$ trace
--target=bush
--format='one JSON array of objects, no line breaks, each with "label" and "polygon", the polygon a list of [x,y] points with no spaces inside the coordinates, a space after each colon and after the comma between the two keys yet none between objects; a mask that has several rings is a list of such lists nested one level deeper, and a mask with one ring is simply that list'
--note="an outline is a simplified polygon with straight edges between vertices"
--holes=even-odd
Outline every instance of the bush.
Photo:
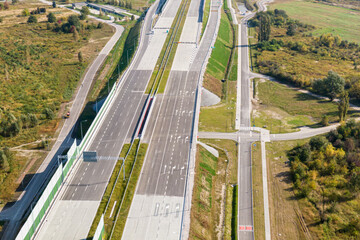
[{"label": "bush", "polygon": [[50,120],[54,118],[55,116],[53,111],[49,108],[45,108],[44,110],[44,114],[46,119],[50,119]]},{"label": "bush", "polygon": [[286,34],[290,36],[294,36],[296,34],[297,30],[297,25],[295,24],[290,24],[287,29],[287,30]]},{"label": "bush", "polygon": [[30,13],[28,9],[26,7],[22,12],[22,16],[30,16]]},{"label": "bush", "polygon": [[28,18],[27,23],[37,23],[37,19],[36,16],[32,15]]},{"label": "bush", "polygon": [[53,13],[49,13],[47,16],[48,20],[49,23],[53,23],[56,22],[56,18],[54,14]]},{"label": "bush", "polygon": [[328,126],[329,124],[329,120],[327,115],[325,115],[322,117],[321,124],[323,126]]}]

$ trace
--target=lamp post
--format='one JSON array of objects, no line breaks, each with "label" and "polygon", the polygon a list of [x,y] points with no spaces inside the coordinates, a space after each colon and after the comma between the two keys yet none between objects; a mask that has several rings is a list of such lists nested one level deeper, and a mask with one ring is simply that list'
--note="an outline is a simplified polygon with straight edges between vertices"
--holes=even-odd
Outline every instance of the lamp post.
[{"label": "lamp post", "polygon": [[87,120],[84,120],[80,122],[81,132],[81,139],[83,139],[83,135],[82,124],[83,122],[87,122]]}]

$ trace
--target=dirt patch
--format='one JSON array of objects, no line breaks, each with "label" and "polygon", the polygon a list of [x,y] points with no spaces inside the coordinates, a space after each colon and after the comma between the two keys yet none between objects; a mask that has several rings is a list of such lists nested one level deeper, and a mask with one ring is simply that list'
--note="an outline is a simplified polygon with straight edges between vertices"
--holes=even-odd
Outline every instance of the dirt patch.
[{"label": "dirt patch", "polygon": [[222,86],[221,81],[212,76],[207,73],[205,73],[203,84],[203,87],[207,89],[211,92],[215,94],[219,97],[221,98],[222,94]]}]

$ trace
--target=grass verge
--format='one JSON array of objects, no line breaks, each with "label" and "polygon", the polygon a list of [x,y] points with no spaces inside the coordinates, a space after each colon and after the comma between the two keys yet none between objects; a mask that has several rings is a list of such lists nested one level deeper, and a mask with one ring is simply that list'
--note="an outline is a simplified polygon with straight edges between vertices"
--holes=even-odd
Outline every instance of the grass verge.
[{"label": "grass verge", "polygon": [[236,183],[237,175],[236,167],[237,165],[237,148],[235,142],[228,140],[210,140],[202,139],[201,141],[213,147],[219,151],[219,158],[217,158],[201,146],[198,146],[197,153],[197,158],[195,170],[195,185],[193,191],[193,195],[191,212],[190,239],[205,239],[214,238],[232,239],[232,223],[234,207],[233,189],[232,185]]},{"label": "grass verge", "polygon": [[[169,76],[173,60],[176,52],[177,46],[177,42],[179,41],[184,23],[185,23],[185,17],[188,10],[191,1],[183,2],[186,0],[182,1],[169,31],[168,30],[168,35],[163,46],[156,64],[151,77],[149,81],[147,86],[146,93],[152,93],[157,89],[159,93],[163,93],[165,89],[167,80]],[[174,31],[177,31],[174,37]],[[180,24],[178,21],[180,18]],[[185,6],[185,11],[183,11]],[[183,5],[186,4],[186,6]]]},{"label": "grass verge", "polygon": [[[147,144],[140,144],[138,154],[136,157],[136,150],[140,141],[135,140],[133,145],[125,162],[125,182],[124,178],[122,166],[122,161],[118,161],[115,167],[101,202],[89,233],[87,239],[92,239],[102,215],[104,212],[105,232],[106,236],[109,237],[113,227],[115,227],[113,239],[121,239],[121,235],[123,230],[134,193],[139,175],[140,173],[147,149]],[[121,152],[120,157],[124,157],[130,148],[130,144],[125,144]],[[116,226],[113,226],[116,219],[117,213],[119,213]],[[124,198],[123,202],[120,209],[121,199]],[[125,190],[127,181],[129,181],[127,189]],[[118,176],[118,182],[115,181]],[[106,209],[107,203],[109,208]],[[112,195],[111,192],[114,187]],[[132,167],[133,169],[131,174]]]},{"label": "grass verge", "polygon": [[[164,93],[167,81],[170,74],[171,69],[172,65],[176,52],[178,44],[175,44],[175,47],[172,47],[171,50],[169,57],[169,58],[165,67],[164,72],[160,80],[159,85],[158,93]],[[186,18],[187,17],[182,17],[180,24],[179,29],[176,34],[175,39],[175,43],[179,42]],[[188,1],[186,5],[185,10],[183,16],[186,16],[190,5],[190,1]]]},{"label": "grass verge", "polygon": [[[224,8],[222,10],[219,31],[217,39],[208,64],[204,79],[204,87],[221,98],[221,103],[208,107],[202,107],[199,122],[199,131],[210,131],[231,132],[235,130],[236,92],[236,84],[235,80],[237,79],[237,53],[235,45],[237,41],[237,27],[232,28],[231,17],[224,12]],[[221,80],[227,78],[229,78],[224,81]],[[228,14],[231,14],[228,9]]]},{"label": "grass verge", "polygon": [[253,183],[252,181],[253,197],[253,204],[254,226],[254,233],[255,239],[265,239],[265,231],[264,212],[263,191],[262,170],[261,147],[260,142],[255,142],[257,143],[252,144],[252,175]]}]

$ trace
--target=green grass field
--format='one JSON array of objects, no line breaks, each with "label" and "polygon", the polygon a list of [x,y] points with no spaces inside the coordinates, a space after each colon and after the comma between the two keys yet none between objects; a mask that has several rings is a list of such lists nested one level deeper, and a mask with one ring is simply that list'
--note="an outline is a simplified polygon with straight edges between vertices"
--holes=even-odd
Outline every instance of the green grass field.
[{"label": "green grass field", "polygon": [[331,33],[335,35],[340,35],[344,39],[354,42],[360,42],[360,11],[353,10],[340,7],[332,6],[316,3],[305,1],[291,1],[287,2],[284,2],[271,5],[270,9],[280,9],[285,10],[290,17],[297,19],[305,23],[313,25],[318,28],[313,32],[315,36],[316,35],[320,35],[324,33]]},{"label": "green grass field", "polygon": [[[279,83],[267,81],[265,82],[259,82],[256,88],[257,95],[260,103],[253,113],[253,120],[256,126],[261,127],[265,126],[273,133],[295,132],[297,128],[301,126],[320,127],[319,123],[323,115],[327,115],[330,122],[338,121],[338,109],[336,103],[325,100],[318,99],[305,93],[303,93]],[[358,113],[349,111],[350,118],[358,115]]]},{"label": "green grass field", "polygon": [[232,40],[230,24],[225,13],[222,11],[221,17],[220,28],[219,26],[218,36],[214,46],[215,47],[212,51],[211,57],[208,64],[206,72],[211,75],[220,80],[223,79],[228,62],[232,45]]}]

